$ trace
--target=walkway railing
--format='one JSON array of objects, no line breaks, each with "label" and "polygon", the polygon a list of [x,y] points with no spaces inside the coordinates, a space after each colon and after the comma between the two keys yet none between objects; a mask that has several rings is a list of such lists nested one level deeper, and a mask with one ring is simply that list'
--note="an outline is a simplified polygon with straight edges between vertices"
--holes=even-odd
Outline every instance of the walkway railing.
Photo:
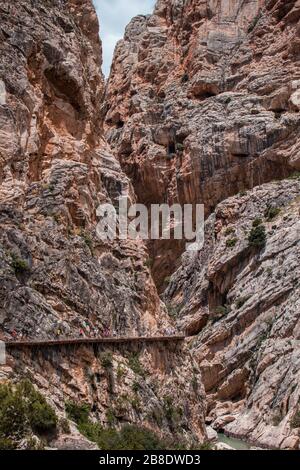
[{"label": "walkway railing", "polygon": [[173,335],[175,336],[133,337],[123,337],[89,338],[84,337],[69,339],[68,338],[56,340],[17,340],[5,342],[6,348],[9,349],[40,348],[47,347],[57,347],[67,345],[101,344],[110,344],[133,343],[153,343],[158,342],[162,343],[173,342],[180,342],[184,340],[186,336],[180,335]]}]

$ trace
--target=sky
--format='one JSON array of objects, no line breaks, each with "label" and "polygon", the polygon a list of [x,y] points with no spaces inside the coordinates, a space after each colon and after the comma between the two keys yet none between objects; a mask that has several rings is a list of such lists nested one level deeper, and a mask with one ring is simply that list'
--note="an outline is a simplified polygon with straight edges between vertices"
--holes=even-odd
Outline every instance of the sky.
[{"label": "sky", "polygon": [[125,28],[133,17],[139,14],[147,14],[152,13],[155,1],[156,0],[93,0],[100,20],[100,34],[102,42],[103,52],[103,72],[107,78],[108,77],[111,63],[116,42],[123,37]]}]

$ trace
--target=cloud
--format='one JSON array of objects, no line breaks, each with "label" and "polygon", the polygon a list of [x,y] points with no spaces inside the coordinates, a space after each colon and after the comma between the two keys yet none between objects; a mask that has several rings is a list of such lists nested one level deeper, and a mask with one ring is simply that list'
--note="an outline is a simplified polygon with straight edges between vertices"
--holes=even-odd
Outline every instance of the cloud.
[{"label": "cloud", "polygon": [[133,17],[139,14],[150,14],[153,10],[155,0],[93,0],[100,22],[100,35],[102,40],[103,50],[103,71],[106,76],[109,76],[110,67],[116,42],[123,37],[125,28]]}]

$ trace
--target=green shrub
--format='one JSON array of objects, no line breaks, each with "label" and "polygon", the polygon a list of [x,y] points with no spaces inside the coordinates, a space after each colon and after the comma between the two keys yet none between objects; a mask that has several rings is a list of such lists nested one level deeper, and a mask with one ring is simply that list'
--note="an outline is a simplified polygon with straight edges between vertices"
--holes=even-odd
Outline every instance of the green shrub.
[{"label": "green shrub", "polygon": [[36,401],[30,405],[30,423],[33,430],[38,433],[43,433],[53,431],[56,427],[57,422],[57,418],[55,413],[53,409],[45,402],[41,401]]},{"label": "green shrub", "polygon": [[82,231],[81,236],[84,242],[91,251],[93,250],[93,243],[92,239],[89,234],[85,233],[87,232],[83,232]]},{"label": "green shrub", "polygon": [[27,380],[20,383],[20,392],[27,398],[28,406],[28,416],[31,428],[38,433],[42,433],[54,431],[56,429],[57,421],[56,413],[47,402],[45,398],[37,391],[36,391],[31,383]]},{"label": "green shrub", "polygon": [[233,238],[231,239],[227,239],[226,242],[226,247],[231,248],[235,246],[236,246],[238,240],[237,238]]},{"label": "green shrub", "polygon": [[251,33],[255,28],[258,22],[262,16],[262,12],[260,11],[259,11],[250,24],[248,28],[248,33]]},{"label": "green shrub", "polygon": [[29,427],[28,412],[24,397],[10,386],[2,385],[0,388],[0,437],[3,439],[23,439],[30,429]]},{"label": "green shrub", "polygon": [[300,179],[300,172],[295,172],[291,174],[288,178],[288,179],[292,180],[296,180]]},{"label": "green shrub", "polygon": [[176,146],[176,150],[179,152],[183,152],[184,150],[184,145],[181,143],[177,143]]},{"label": "green shrub", "polygon": [[90,441],[98,443],[100,434],[101,434],[102,428],[98,423],[95,423],[89,420],[85,421],[87,422],[83,422],[78,425],[78,429],[82,435],[83,435],[89,439]]},{"label": "green shrub", "polygon": [[134,353],[129,356],[128,363],[129,366],[135,374],[137,374],[143,376],[145,375],[145,372],[140,362],[138,353],[137,355]]},{"label": "green shrub", "polygon": [[251,297],[247,296],[245,297],[241,297],[237,299],[235,304],[237,309],[241,308],[247,301]]},{"label": "green shrub", "polygon": [[213,313],[212,319],[212,323],[215,323],[222,319],[225,316],[231,312],[231,306],[229,305],[221,305],[216,307]]},{"label": "green shrub", "polygon": [[116,422],[116,417],[113,409],[111,408],[109,408],[106,412],[106,417],[108,422],[110,426],[114,425]]},{"label": "green shrub", "polygon": [[44,450],[46,442],[42,440],[37,439],[36,436],[33,436],[26,440],[26,450]]},{"label": "green shrub", "polygon": [[261,218],[256,218],[253,222],[252,226],[255,227],[259,227],[257,226],[262,225],[263,222]]},{"label": "green shrub", "polygon": [[141,410],[141,403],[140,399],[136,396],[130,399],[130,403],[133,408],[134,409],[136,410],[134,411],[140,412]]},{"label": "green shrub", "polygon": [[232,227],[227,227],[225,231],[225,236],[228,236],[235,233],[235,229]]},{"label": "green shrub", "polygon": [[5,385],[0,385],[0,439],[2,439],[2,445],[10,445],[10,440],[15,441],[24,438],[32,432],[39,433],[37,434],[56,431],[57,419],[55,412],[48,404],[46,400],[39,392],[35,390],[32,384],[27,380],[19,383],[17,386]]},{"label": "green shrub", "polygon": [[106,352],[102,354],[100,359],[101,361],[101,365],[106,369],[111,368],[113,364],[112,359],[113,361],[113,357],[111,352]]},{"label": "green shrub", "polygon": [[89,421],[89,422],[82,425],[80,431],[90,440],[94,442],[103,450],[162,450],[166,448],[165,443],[153,432],[145,428],[132,425],[125,425],[119,430],[112,428],[104,428],[98,423],[93,423]]},{"label": "green shrub", "polygon": [[153,260],[152,258],[148,258],[144,263],[144,266],[148,268],[151,268],[153,264]]},{"label": "green shrub", "polygon": [[90,407],[87,403],[81,403],[78,404],[72,401],[65,403],[65,408],[69,419],[73,421],[78,424],[82,423],[86,423],[89,419]]},{"label": "green shrub", "polygon": [[65,418],[61,418],[59,422],[59,426],[61,430],[64,434],[70,434],[71,431],[69,421],[66,419]]},{"label": "green shrub", "polygon": [[267,221],[271,221],[280,213],[281,209],[277,207],[271,207],[271,206],[266,209],[265,214],[264,214],[267,220]]},{"label": "green shrub", "polygon": [[[78,429],[85,437],[91,441],[96,443],[101,450],[148,450],[187,449],[186,443],[178,441],[164,440],[159,437],[156,433],[146,428],[129,424],[125,425],[119,429],[113,427],[116,423],[116,419],[113,409],[109,408],[106,413],[110,426],[105,428],[98,423],[92,422],[85,414],[83,419],[79,419]],[[182,414],[182,410],[176,409],[172,406],[172,397],[164,397],[164,412],[167,410],[168,418],[174,422],[176,427],[176,422]],[[82,408],[86,405],[76,405]],[[198,448],[196,443],[194,449]]]},{"label": "green shrub", "polygon": [[132,385],[132,389],[136,394],[141,388],[141,386],[139,382],[137,381],[135,381]]},{"label": "green shrub", "polygon": [[133,425],[125,425],[118,434],[114,446],[120,450],[163,450],[165,446],[164,442],[153,432],[145,428],[140,427]]},{"label": "green shrub", "polygon": [[291,427],[294,428],[300,428],[300,410],[298,410],[295,414],[291,421]]},{"label": "green shrub", "polygon": [[248,239],[250,246],[257,247],[261,247],[265,246],[266,240],[266,231],[264,225],[260,225],[256,227],[253,227],[249,235]]},{"label": "green shrub", "polygon": [[228,315],[227,314],[231,312],[230,306],[226,305],[222,306],[217,306],[215,310],[215,313],[220,316]]},{"label": "green shrub", "polygon": [[180,312],[181,308],[181,306],[179,305],[174,306],[170,304],[166,304],[166,306],[169,316],[175,319],[176,318],[177,318]]},{"label": "green shrub", "polygon": [[193,389],[196,395],[197,394],[198,394],[199,387],[198,380],[196,375],[193,375],[192,381],[191,382]]},{"label": "green shrub", "polygon": [[60,220],[60,215],[55,213],[51,215],[53,216],[52,217],[54,221],[58,224],[59,224],[61,219]]},{"label": "green shrub", "polygon": [[198,445],[195,450],[214,450],[214,445],[210,442],[205,442],[205,443]]},{"label": "green shrub", "polygon": [[0,436],[0,450],[12,450],[16,449],[16,444],[13,440],[6,438],[1,438]]},{"label": "green shrub", "polygon": [[42,190],[44,191],[48,191],[53,192],[55,188],[55,185],[52,183],[47,183],[42,185]]},{"label": "green shrub", "polygon": [[22,274],[30,271],[29,265],[28,265],[27,261],[24,260],[18,257],[16,254],[12,253],[11,256],[12,260],[11,265],[14,270],[15,274]]},{"label": "green shrub", "polygon": [[117,381],[120,382],[122,378],[123,378],[126,373],[126,371],[124,367],[120,364],[118,364],[117,373]]},{"label": "green shrub", "polygon": [[182,410],[179,407],[175,408],[173,404],[173,398],[170,396],[165,396],[163,399],[163,406],[164,412],[166,417],[173,426],[174,428],[180,420],[182,414]]}]

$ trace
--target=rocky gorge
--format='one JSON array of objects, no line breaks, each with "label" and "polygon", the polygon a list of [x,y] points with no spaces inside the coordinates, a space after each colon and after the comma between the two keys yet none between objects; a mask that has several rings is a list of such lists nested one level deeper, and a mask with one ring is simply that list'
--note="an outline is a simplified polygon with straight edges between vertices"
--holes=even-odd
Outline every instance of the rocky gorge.
[{"label": "rocky gorge", "polygon": [[[120,336],[156,336],[172,326],[188,336],[182,346],[150,345],[96,348],[85,346],[51,352],[13,353],[0,369],[1,383],[29,378],[56,411],[60,419],[70,418],[71,432],[65,433],[62,424],[48,446],[56,448],[94,448],[93,439],[81,435],[66,408],[66,403],[86,403],[91,420],[109,428],[134,423],[187,446],[203,445],[217,430],[267,448],[300,449],[300,307],[299,290],[300,268],[299,176],[300,72],[300,0],[158,0],[152,15],[134,17],[116,47],[110,76],[106,84],[101,71],[102,52],[97,16],[91,0],[19,0],[13,3],[3,0],[0,9],[0,339],[12,339],[13,333],[28,340],[74,337],[108,329]],[[203,249],[195,253],[184,252],[184,243],[177,240],[128,240],[100,241],[96,233],[98,205],[104,202],[116,203],[120,195],[148,206],[154,203],[205,204],[205,237]]]}]

